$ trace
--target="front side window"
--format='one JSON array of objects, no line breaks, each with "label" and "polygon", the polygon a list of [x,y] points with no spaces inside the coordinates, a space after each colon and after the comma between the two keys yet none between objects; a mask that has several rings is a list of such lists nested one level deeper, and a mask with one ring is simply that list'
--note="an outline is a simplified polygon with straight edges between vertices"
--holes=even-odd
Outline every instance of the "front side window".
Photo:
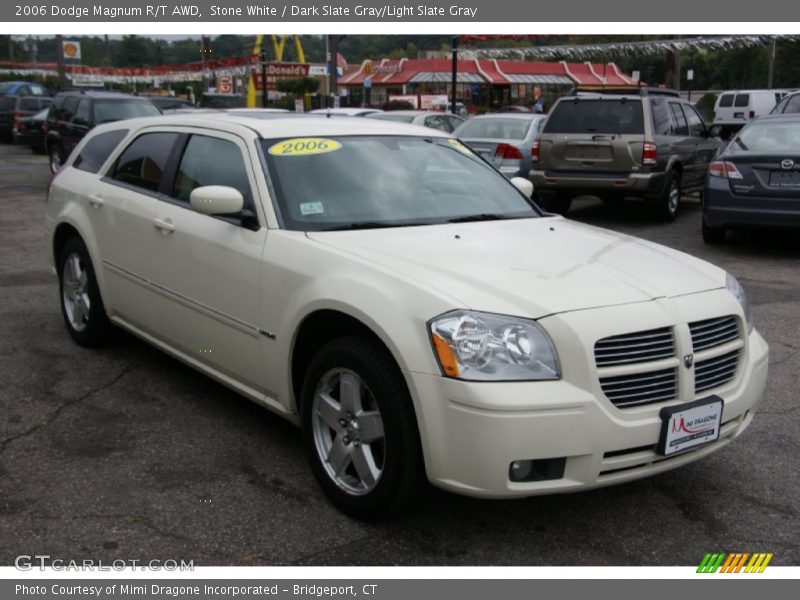
[{"label": "front side window", "polygon": [[72,120],[74,114],[77,107],[78,101],[77,97],[73,96],[67,96],[62,106],[58,116],[58,120],[68,122]]},{"label": "front side window", "polygon": [[105,162],[113,151],[129,131],[122,129],[102,133],[94,136],[86,143],[73,163],[73,167],[89,172],[96,173]]},{"label": "front side window", "polygon": [[242,153],[239,147],[231,141],[202,135],[192,135],[186,147],[179,166],[171,195],[177,200],[188,203],[192,191],[198,187],[213,185],[233,187],[242,193],[245,207],[252,207],[252,196],[248,177]]},{"label": "front side window", "polygon": [[683,105],[683,111],[687,120],[689,135],[695,137],[703,137],[706,131],[704,123],[698,113],[689,105]]},{"label": "front side window", "polygon": [[266,140],[262,142],[271,181],[275,191],[279,211],[287,228],[300,231],[369,228],[433,224],[471,220],[487,220],[540,217],[540,213],[509,181],[457,140],[445,138],[393,136],[343,136],[332,138],[298,138]]},{"label": "front side window", "polygon": [[158,191],[172,149],[179,136],[177,133],[166,133],[158,132],[140,135],[126,148],[118,160],[112,174],[113,179],[151,191]]}]

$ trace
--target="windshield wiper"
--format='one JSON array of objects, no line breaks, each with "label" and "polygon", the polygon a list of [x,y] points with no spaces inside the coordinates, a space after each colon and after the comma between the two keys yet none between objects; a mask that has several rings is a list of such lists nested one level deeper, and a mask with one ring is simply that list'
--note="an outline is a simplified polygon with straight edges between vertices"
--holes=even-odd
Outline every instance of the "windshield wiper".
[{"label": "windshield wiper", "polygon": [[451,218],[446,221],[449,223],[461,223],[478,221],[499,220],[509,219],[517,217],[495,213],[480,213],[478,214],[474,214]]},{"label": "windshield wiper", "polygon": [[736,143],[744,150],[748,151],[749,149],[740,139],[739,137],[736,137],[735,140]]},{"label": "windshield wiper", "polygon": [[322,228],[320,231],[338,231],[349,230],[372,229],[402,227],[418,225],[420,223],[407,222],[395,223],[387,222],[365,221],[354,222]]}]

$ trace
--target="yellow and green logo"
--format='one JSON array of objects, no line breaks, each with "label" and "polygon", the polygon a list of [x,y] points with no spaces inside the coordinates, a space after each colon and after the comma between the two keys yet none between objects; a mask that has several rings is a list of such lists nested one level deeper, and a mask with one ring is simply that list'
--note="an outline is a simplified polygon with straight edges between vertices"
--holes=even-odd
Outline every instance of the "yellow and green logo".
[{"label": "yellow and green logo", "polygon": [[706,553],[703,559],[697,569],[696,573],[763,573],[773,557],[773,553],[753,553],[739,552],[731,553],[719,552],[717,553]]}]

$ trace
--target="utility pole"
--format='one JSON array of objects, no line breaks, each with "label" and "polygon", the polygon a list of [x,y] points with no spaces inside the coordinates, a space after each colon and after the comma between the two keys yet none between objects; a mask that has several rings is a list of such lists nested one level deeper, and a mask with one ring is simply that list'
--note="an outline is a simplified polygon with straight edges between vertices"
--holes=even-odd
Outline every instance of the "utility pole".
[{"label": "utility pole", "polygon": [[63,49],[63,35],[56,35],[55,39],[56,47],[57,70],[58,78],[58,89],[63,91],[66,87],[65,65]]},{"label": "utility pole", "polygon": [[268,104],[267,72],[267,54],[265,45],[262,45],[260,59],[262,94],[262,107],[266,108]]},{"label": "utility pole", "polygon": [[769,54],[768,73],[768,83],[767,85],[768,89],[772,89],[774,82],[774,74],[776,57],[777,47],[777,38],[773,36],[771,43]]},{"label": "utility pole", "polygon": [[332,35],[330,38],[330,51],[331,57],[330,62],[331,92],[333,96],[333,107],[335,107],[338,99],[338,45],[339,35]]},{"label": "utility pole", "polygon": [[452,36],[452,61],[451,84],[451,111],[454,115],[457,114],[456,102],[457,98],[457,84],[458,62],[458,52],[459,36]]}]

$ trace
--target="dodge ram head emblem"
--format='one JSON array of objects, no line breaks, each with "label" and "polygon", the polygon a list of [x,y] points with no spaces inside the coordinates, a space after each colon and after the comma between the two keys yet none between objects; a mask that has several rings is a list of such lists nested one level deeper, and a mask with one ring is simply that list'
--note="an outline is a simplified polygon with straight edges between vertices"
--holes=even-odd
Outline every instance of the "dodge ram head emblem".
[{"label": "dodge ram head emblem", "polygon": [[782,169],[786,170],[791,169],[794,167],[794,160],[790,159],[784,159],[781,163],[781,165]]},{"label": "dodge ram head emblem", "polygon": [[688,354],[683,357],[683,361],[685,366],[687,369],[692,367],[694,362],[694,355],[692,354]]}]

